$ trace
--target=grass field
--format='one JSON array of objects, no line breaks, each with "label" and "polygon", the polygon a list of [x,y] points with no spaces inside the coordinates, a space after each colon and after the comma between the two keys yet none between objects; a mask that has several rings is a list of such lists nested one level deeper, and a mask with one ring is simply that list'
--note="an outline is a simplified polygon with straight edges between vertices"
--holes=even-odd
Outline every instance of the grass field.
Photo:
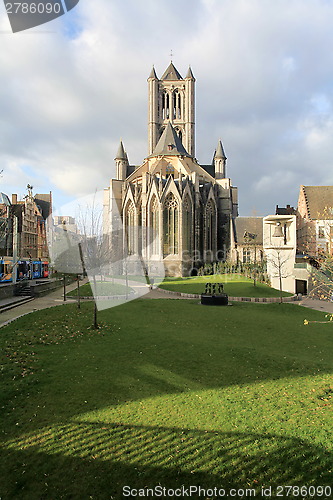
[{"label": "grass field", "polygon": [[[189,293],[194,293],[199,294],[204,293],[206,283],[208,282],[223,283],[225,293],[232,297],[280,297],[280,291],[272,288],[265,284],[261,283],[256,283],[256,286],[253,285],[253,280],[237,274],[230,274],[228,275],[200,276],[187,278],[166,278],[159,287],[168,290]],[[292,295],[286,292],[282,292],[283,297]]]},{"label": "grass field", "polygon": [[[122,284],[115,283],[109,282],[97,282],[97,291],[98,295],[106,296],[119,295],[125,295],[127,290],[127,294],[133,292],[133,289]],[[90,283],[85,284],[80,286],[80,295],[88,297],[94,296],[93,295]],[[78,296],[77,287],[75,289],[67,293],[68,296]]]},{"label": "grass field", "polygon": [[[303,324],[303,320],[323,320],[324,314],[290,304],[236,304],[230,307],[203,307],[194,300],[137,300],[99,314],[100,330],[91,329],[93,304],[84,302],[80,311],[72,304],[34,313],[20,319],[1,330],[0,343],[4,354],[0,391],[1,430],[0,499],[121,499],[124,484],[135,488],[160,485],[171,488],[184,486],[254,488],[282,485],[329,485],[332,481],[332,343],[332,324]],[[319,495],[311,498],[327,498]]]}]

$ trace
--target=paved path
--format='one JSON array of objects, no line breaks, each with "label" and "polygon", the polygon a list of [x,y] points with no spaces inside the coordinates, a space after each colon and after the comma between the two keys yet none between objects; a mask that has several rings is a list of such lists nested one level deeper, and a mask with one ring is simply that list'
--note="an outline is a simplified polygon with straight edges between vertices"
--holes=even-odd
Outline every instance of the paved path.
[{"label": "paved path", "polygon": [[[21,305],[16,307],[13,309],[6,311],[0,313],[0,327],[17,318],[26,314],[39,310],[59,305],[69,303],[74,301],[71,299],[67,299],[64,303],[63,296],[63,287],[61,287],[47,295],[40,297]],[[66,293],[78,287],[76,282],[66,286]],[[15,300],[14,296],[12,300]],[[3,299],[7,301],[9,299]],[[85,283],[83,281],[81,284]]]},{"label": "paved path", "polygon": [[323,301],[317,299],[305,298],[298,302],[299,305],[312,309],[318,310],[323,312],[332,313],[333,315],[333,302]]},{"label": "paved path", "polygon": [[[59,305],[70,303],[75,301],[75,299],[71,299],[63,300],[63,288],[60,288],[43,297],[37,298],[31,301],[16,307],[13,309],[0,313],[0,327],[10,322],[19,317],[32,312]],[[305,298],[299,302],[290,302],[296,305],[300,305],[308,308],[318,310],[324,312],[333,313],[333,302],[328,302],[307,298]],[[164,292],[159,289],[153,289],[142,297],[146,299],[167,299],[165,298],[180,300],[187,300],[192,297],[185,297],[173,296]],[[66,291],[70,291],[76,288],[77,284],[75,283],[67,286]]]}]

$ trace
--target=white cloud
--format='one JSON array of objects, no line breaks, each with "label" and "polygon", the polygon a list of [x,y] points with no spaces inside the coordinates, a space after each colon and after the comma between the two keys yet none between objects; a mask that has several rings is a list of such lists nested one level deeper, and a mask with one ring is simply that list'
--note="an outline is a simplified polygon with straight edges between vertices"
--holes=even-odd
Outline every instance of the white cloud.
[{"label": "white cloud", "polygon": [[94,0],[93,4],[83,1],[65,17],[49,23],[45,29],[54,33],[39,33],[41,28],[18,34],[3,33],[10,28],[4,12],[0,10],[0,72],[2,81],[0,99],[0,167],[4,169],[2,191],[12,190],[16,178],[17,192],[23,192],[30,178],[39,189],[54,190],[55,202],[63,196],[76,196],[106,187],[114,172],[113,159],[121,136],[124,142],[131,162],[139,164],[147,153],[147,80],[153,62],[160,77],[168,63],[171,48],[175,65],[183,75],[190,62],[197,80],[197,158],[205,164],[210,161],[218,139],[222,138],[228,158],[228,173],[239,189],[240,212],[244,215],[255,205],[263,215],[273,211],[276,203],[296,204],[299,184],[321,184],[332,182],[332,82],[333,54],[327,49],[333,42],[332,24],[333,4],[322,0],[282,0],[277,3],[259,0],[180,0],[123,0]]}]

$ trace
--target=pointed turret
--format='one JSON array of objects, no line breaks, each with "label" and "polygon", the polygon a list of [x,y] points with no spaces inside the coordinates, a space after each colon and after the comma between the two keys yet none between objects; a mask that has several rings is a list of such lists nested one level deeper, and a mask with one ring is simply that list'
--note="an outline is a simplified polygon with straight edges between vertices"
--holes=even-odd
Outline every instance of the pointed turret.
[{"label": "pointed turret", "polygon": [[218,144],[214,157],[214,159],[227,159],[227,156],[226,158],[224,150],[221,140],[219,140]]},{"label": "pointed turret", "polygon": [[122,140],[121,139],[120,143],[115,159],[116,160],[127,160],[127,155],[124,148]]},{"label": "pointed turret", "polygon": [[127,168],[129,164],[127,154],[124,148],[122,141],[120,141],[120,144],[115,158],[116,168],[116,176],[117,180],[125,180],[127,176]]},{"label": "pointed turret", "polygon": [[173,63],[171,62],[161,78],[162,82],[164,80],[182,80],[183,78],[175,67]]},{"label": "pointed turret", "polygon": [[186,77],[186,79],[191,79],[195,81],[195,78],[192,71],[191,66],[189,66],[188,71]]},{"label": "pointed turret", "polygon": [[223,146],[221,140],[219,140],[217,148],[214,155],[213,161],[215,168],[215,177],[216,179],[225,178],[226,176],[226,162],[227,158],[225,154]]},{"label": "pointed turret", "polygon": [[161,136],[153,152],[150,156],[160,156],[164,155],[169,156],[184,156],[191,157],[185,149],[181,141],[173,127],[169,121]]},{"label": "pointed turret", "polygon": [[154,66],[153,66],[150,74],[148,78],[148,80],[151,79],[155,79],[157,80],[158,78],[156,74],[156,72]]}]

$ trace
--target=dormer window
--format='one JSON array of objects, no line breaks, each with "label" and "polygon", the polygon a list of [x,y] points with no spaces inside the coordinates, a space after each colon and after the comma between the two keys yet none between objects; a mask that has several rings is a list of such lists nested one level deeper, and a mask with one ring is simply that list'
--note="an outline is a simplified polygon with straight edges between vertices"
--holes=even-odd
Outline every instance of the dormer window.
[{"label": "dormer window", "polygon": [[173,150],[175,146],[172,144],[168,144],[168,150],[171,151]]}]

